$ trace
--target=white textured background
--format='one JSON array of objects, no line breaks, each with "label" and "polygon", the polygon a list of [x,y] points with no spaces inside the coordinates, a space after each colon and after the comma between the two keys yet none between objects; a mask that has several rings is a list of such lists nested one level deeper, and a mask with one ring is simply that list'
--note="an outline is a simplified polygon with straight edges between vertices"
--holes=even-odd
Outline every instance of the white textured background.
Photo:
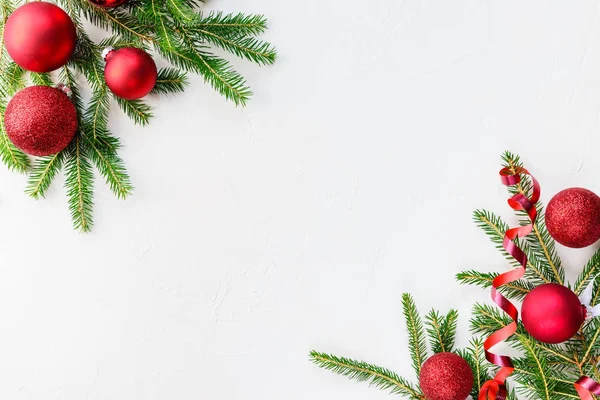
[{"label": "white textured background", "polygon": [[[26,180],[0,168],[0,398],[15,400],[133,400],[198,399],[226,400],[385,399],[387,395],[316,369],[306,359],[311,348],[381,363],[412,379],[400,306],[401,292],[412,291],[421,309],[458,307],[462,312],[460,345],[468,342],[467,315],[473,301],[487,298],[487,292],[454,284],[453,275],[463,269],[501,270],[506,264],[471,222],[471,210],[482,206],[510,216],[497,175],[500,153],[507,148],[520,153],[543,185],[543,200],[567,186],[585,186],[600,193],[600,146],[600,12],[596,1],[530,0],[328,0],[299,2],[276,0],[212,0],[210,9],[266,13],[272,26],[267,37],[279,47],[280,59],[275,67],[261,69],[241,60],[235,62],[257,93],[247,109],[236,109],[196,78],[188,93],[167,99],[154,99],[157,116],[149,129],[136,128],[115,108],[111,125],[126,145],[123,154],[137,189],[133,198],[121,203],[98,181],[95,231],[85,236],[72,232],[61,177],[44,201],[29,200],[22,192]],[[571,276],[577,272],[589,251],[560,250]]]}]

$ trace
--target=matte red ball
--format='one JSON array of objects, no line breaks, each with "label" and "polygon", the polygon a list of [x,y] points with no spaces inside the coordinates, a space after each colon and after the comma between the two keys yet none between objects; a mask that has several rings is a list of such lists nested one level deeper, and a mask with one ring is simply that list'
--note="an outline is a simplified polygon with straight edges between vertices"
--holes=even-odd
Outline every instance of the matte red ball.
[{"label": "matte red ball", "polygon": [[577,332],[585,320],[586,311],[575,293],[567,287],[553,283],[548,283],[537,287],[527,294],[522,305],[522,321],[525,328],[536,340],[552,344],[561,343],[573,337]]},{"label": "matte red ball", "polygon": [[11,99],[6,109],[4,121],[6,133],[13,144],[28,154],[36,156],[47,156],[60,152],[73,140],[78,126],[77,113],[74,105],[65,93],[58,89],[46,86],[34,86],[23,89]]},{"label": "matte red ball", "polygon": [[579,248],[586,247],[594,243],[600,239],[600,198],[594,193],[586,189],[580,188],[570,188],[557,193],[550,201],[547,208],[545,218],[547,228],[549,233],[556,241],[565,246],[573,248]]},{"label": "matte red ball", "polygon": [[108,86],[115,95],[124,99],[129,100],[139,99],[149,94],[156,84],[157,76],[157,68],[155,63],[151,56],[141,49],[129,47],[111,51],[106,55],[105,79]]},{"label": "matte red ball", "polygon": [[422,366],[419,378],[419,383],[425,397],[429,400],[465,400],[471,392],[474,381],[473,373],[468,363],[462,357],[453,353],[446,352],[436,354],[427,360]]},{"label": "matte red ball", "polygon": [[49,72],[57,69],[66,64],[72,56],[76,45],[76,28],[68,14],[54,4],[43,2],[30,2],[16,9],[7,20],[4,31],[4,41],[8,53],[14,61],[24,69],[35,72]]},{"label": "matte red ball", "polygon": [[128,0],[87,0],[91,3],[98,6],[106,8],[112,8],[120,6],[128,2]]}]

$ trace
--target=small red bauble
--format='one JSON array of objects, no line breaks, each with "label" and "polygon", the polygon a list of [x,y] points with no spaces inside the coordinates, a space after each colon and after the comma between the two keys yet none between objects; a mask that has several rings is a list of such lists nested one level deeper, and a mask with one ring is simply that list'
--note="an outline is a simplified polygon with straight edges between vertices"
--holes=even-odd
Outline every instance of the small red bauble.
[{"label": "small red bauble", "polygon": [[548,204],[545,217],[546,225],[549,233],[556,241],[567,247],[578,248],[586,247],[596,242],[600,237],[600,198],[594,193],[586,189],[580,188],[570,188],[560,192],[553,197]]},{"label": "small red bauble", "polygon": [[44,2],[30,2],[16,9],[7,20],[4,31],[4,41],[8,53],[14,61],[24,69],[35,72],[49,72],[57,69],[66,64],[72,56],[76,45],[76,29],[69,15],[56,5]]},{"label": "small red bauble", "polygon": [[128,0],[87,0],[91,3],[98,6],[106,8],[112,8],[120,6],[128,2]]},{"label": "small red bauble", "polygon": [[468,363],[462,357],[453,353],[446,352],[436,354],[427,360],[422,366],[419,381],[420,386],[425,396],[429,400],[465,400],[471,392],[474,381],[473,373]]},{"label": "small red bauble", "polygon": [[108,86],[115,95],[124,99],[129,100],[139,99],[149,94],[156,84],[157,76],[157,68],[155,63],[151,56],[141,49],[132,47],[115,50],[111,50],[106,54],[105,79]]},{"label": "small red bauble", "polygon": [[63,150],[73,139],[78,126],[77,115],[75,107],[65,92],[58,89],[46,86],[33,86],[24,89],[17,93],[11,100],[6,109],[4,121],[6,133],[13,144],[29,155],[44,156],[55,154]]},{"label": "small red bauble", "polygon": [[525,329],[537,340],[546,343],[561,343],[573,337],[584,322],[586,314],[585,308],[573,291],[566,287],[555,283],[548,283],[537,287],[527,294],[522,305],[522,319]]}]

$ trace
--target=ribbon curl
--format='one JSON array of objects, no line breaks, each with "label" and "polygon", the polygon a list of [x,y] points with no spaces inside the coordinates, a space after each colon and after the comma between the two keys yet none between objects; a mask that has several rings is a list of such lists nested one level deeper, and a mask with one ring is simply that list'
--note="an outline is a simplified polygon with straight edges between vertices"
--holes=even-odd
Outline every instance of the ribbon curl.
[{"label": "ribbon curl", "polygon": [[600,385],[594,380],[586,376],[581,376],[574,384],[575,388],[577,392],[582,400],[593,400],[594,398],[591,393],[598,395],[600,395]]},{"label": "ribbon curl", "polygon": [[[593,400],[594,398],[591,393],[598,395],[600,395],[600,384],[587,376],[583,375],[574,383],[575,389],[582,400]],[[600,316],[600,305],[592,306],[593,287],[598,275],[596,275],[590,282],[579,298],[583,306],[586,307],[588,318],[594,318]]]},{"label": "ribbon curl", "polygon": [[488,361],[500,367],[500,369],[494,378],[484,383],[480,390],[478,400],[506,400],[507,392],[505,381],[515,371],[510,357],[493,353],[489,350],[497,344],[502,342],[515,333],[517,329],[518,311],[514,305],[498,291],[499,286],[521,279],[524,275],[527,263],[527,256],[515,243],[516,238],[523,238],[531,233],[537,217],[537,210],[535,206],[540,196],[540,186],[536,179],[524,168],[516,168],[514,172],[507,168],[500,170],[501,181],[506,186],[513,186],[521,183],[521,174],[530,176],[533,186],[531,199],[520,193],[511,197],[508,201],[509,206],[516,211],[526,211],[531,222],[526,225],[512,228],[504,233],[503,248],[522,266],[497,276],[492,283],[491,298],[513,321],[488,337],[484,343],[485,356]]}]

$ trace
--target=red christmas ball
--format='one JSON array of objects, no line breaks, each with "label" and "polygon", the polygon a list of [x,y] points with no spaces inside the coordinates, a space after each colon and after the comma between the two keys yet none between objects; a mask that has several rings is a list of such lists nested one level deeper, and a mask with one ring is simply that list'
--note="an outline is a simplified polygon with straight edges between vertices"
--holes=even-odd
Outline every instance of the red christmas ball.
[{"label": "red christmas ball", "polygon": [[66,64],[72,56],[76,45],[76,29],[69,15],[56,5],[44,2],[30,2],[16,9],[7,20],[4,31],[4,41],[8,53],[14,61],[24,69],[35,72],[50,72]]},{"label": "red christmas ball", "polygon": [[87,0],[91,3],[98,6],[106,8],[112,8],[120,6],[128,2],[128,0]]},{"label": "red christmas ball", "polygon": [[461,357],[453,353],[446,352],[436,354],[427,360],[422,366],[419,381],[420,386],[425,396],[429,400],[465,400],[471,392],[474,381],[473,373],[468,363]]},{"label": "red christmas ball", "polygon": [[537,287],[527,294],[522,305],[522,321],[525,328],[536,340],[546,343],[561,343],[573,337],[585,320],[586,311],[575,293],[567,287],[553,283],[548,283]]},{"label": "red christmas ball", "polygon": [[24,89],[17,93],[11,100],[6,109],[4,121],[6,133],[13,144],[29,155],[44,156],[55,154],[63,150],[73,139],[78,126],[77,115],[75,107],[65,92],[58,89],[46,86],[33,86]]},{"label": "red christmas ball", "polygon": [[149,94],[156,84],[157,76],[157,68],[155,63],[151,56],[143,50],[136,48],[121,48],[121,49],[109,51],[106,56],[105,79],[108,86],[115,95],[124,99],[129,100],[139,99]]},{"label": "red christmas ball", "polygon": [[557,193],[550,201],[547,208],[545,218],[547,229],[551,236],[558,242],[568,247],[577,248],[586,247],[596,242],[600,237],[600,198],[594,193],[586,189],[580,188],[570,188]]}]

